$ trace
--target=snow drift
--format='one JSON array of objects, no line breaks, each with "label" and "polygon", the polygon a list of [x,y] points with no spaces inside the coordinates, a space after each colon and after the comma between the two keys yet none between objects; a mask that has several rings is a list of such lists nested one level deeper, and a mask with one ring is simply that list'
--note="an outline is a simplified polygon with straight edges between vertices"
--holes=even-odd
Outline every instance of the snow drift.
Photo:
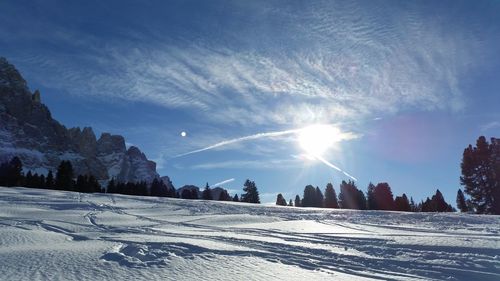
[{"label": "snow drift", "polygon": [[500,280],[500,217],[475,215],[312,209],[255,205],[241,203],[100,194],[81,194],[70,192],[0,187],[0,279],[5,280],[272,280],[357,280],[372,279],[397,280]]}]

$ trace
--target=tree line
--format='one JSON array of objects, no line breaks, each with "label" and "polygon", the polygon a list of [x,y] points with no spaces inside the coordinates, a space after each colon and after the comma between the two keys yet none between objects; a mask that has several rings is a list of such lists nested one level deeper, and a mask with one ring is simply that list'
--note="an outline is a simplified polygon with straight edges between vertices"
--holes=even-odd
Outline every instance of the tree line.
[{"label": "tree line", "polygon": [[114,178],[110,180],[104,188],[94,176],[90,175],[75,175],[71,162],[66,160],[61,161],[55,175],[50,170],[47,174],[47,176],[29,171],[25,174],[23,172],[23,166],[19,157],[14,157],[10,160],[0,164],[0,186],[22,186],[26,187],[70,191],[85,193],[104,193],[143,196],[168,197],[186,199],[196,199],[256,203],[260,203],[259,193],[256,186],[255,182],[248,179],[245,181],[241,198],[236,194],[232,198],[224,188],[220,193],[219,198],[212,198],[211,189],[207,183],[205,188],[200,199],[198,193],[188,188],[183,189],[181,193],[177,192],[171,181],[165,183],[162,179],[155,178],[150,184],[145,181],[137,182],[118,182]]},{"label": "tree line", "polygon": [[[236,193],[233,198],[226,192],[221,192],[219,198],[212,198],[208,182],[199,199],[198,193],[190,189],[183,189],[181,193],[176,190],[171,182],[164,183],[161,179],[154,179],[151,183],[141,182],[118,182],[114,179],[110,180],[104,189],[93,175],[75,175],[70,161],[62,161],[58,167],[55,175],[50,171],[45,175],[29,171],[24,175],[21,159],[14,157],[10,160],[0,164],[0,186],[20,186],[73,191],[86,193],[103,192],[142,196],[173,197],[177,198],[231,201],[254,203],[260,203],[259,194],[255,182],[248,179],[244,182],[243,193],[239,198]],[[294,200],[286,201],[282,194],[278,194],[276,204],[292,206],[354,209],[367,210],[391,210],[415,212],[447,212],[454,211],[453,207],[445,201],[441,192],[437,189],[434,195],[416,204],[413,199],[404,194],[394,197],[390,187],[388,183],[369,184],[366,193],[359,189],[354,181],[341,181],[338,197],[331,183],[327,184],[324,193],[320,188],[309,185],[305,187],[302,199],[297,194]],[[500,139],[492,137],[489,143],[482,135],[477,140],[475,146],[470,145],[464,149],[461,165],[461,171],[460,182],[464,190],[458,189],[456,201],[457,207],[460,211],[481,214],[500,214]]]},{"label": "tree line", "polygon": [[276,204],[284,206],[330,208],[335,208],[365,210],[384,210],[414,212],[449,212],[454,211],[453,207],[445,201],[443,195],[438,189],[433,196],[415,205],[413,198],[408,199],[408,195],[404,194],[394,197],[391,188],[388,183],[384,182],[376,185],[369,183],[366,194],[356,186],[355,181],[342,181],[339,187],[340,192],[337,197],[336,191],[331,182],[327,184],[324,192],[318,187],[307,185],[304,189],[302,200],[299,195],[295,196],[294,205],[291,199],[288,204],[281,193],[277,195]]},{"label": "tree line", "polygon": [[62,161],[58,167],[56,174],[54,175],[52,171],[49,171],[46,176],[43,174],[34,173],[29,170],[25,175],[23,172],[23,166],[21,161],[18,157],[14,157],[9,161],[7,161],[0,164],[0,186],[23,186],[33,188],[38,188],[73,191],[86,193],[97,192],[103,192],[101,186],[95,177],[91,175],[78,175],[75,180],[73,173],[73,169],[70,161]]},{"label": "tree line", "polygon": [[[318,187],[314,188],[311,184],[305,187],[302,200],[297,194],[293,203],[291,199],[288,204],[282,194],[277,195],[276,205],[310,207],[336,208],[369,210],[391,210],[413,212],[450,212],[456,210],[446,202],[441,192],[437,189],[434,195],[423,200],[417,204],[404,193],[394,198],[389,183],[369,184],[366,194],[357,188],[356,184],[352,181],[342,181],[338,198],[332,184],[327,184],[324,193]],[[459,188],[457,192],[456,203],[458,209],[462,212],[481,214],[500,214],[500,139],[492,137],[489,143],[483,135],[477,139],[475,146],[470,145],[464,149],[461,165],[461,171],[460,182],[465,191]]]}]

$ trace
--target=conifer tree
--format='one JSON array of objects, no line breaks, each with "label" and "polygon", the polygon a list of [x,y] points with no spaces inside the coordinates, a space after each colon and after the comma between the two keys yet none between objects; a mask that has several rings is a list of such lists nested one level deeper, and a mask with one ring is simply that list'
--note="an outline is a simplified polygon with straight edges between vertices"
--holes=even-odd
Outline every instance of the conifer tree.
[{"label": "conifer tree", "polygon": [[406,195],[404,192],[402,196],[398,196],[396,197],[394,202],[395,208],[395,210],[399,211],[410,212],[411,210],[410,204]]},{"label": "conifer tree", "polygon": [[287,205],[286,201],[281,193],[280,192],[277,196],[276,203],[276,205],[286,206]]},{"label": "conifer tree", "polygon": [[416,212],[418,211],[417,206],[414,201],[412,197],[410,199],[410,211],[412,212]]},{"label": "conifer tree", "polygon": [[366,206],[366,200],[363,193],[360,193],[356,186],[354,181],[349,180],[348,182],[342,181],[341,186],[340,184],[339,203],[340,207],[346,209],[359,209],[363,207],[359,205],[364,203]]},{"label": "conifer tree", "polygon": [[314,203],[314,206],[319,208],[323,207],[324,199],[324,197],[319,187],[316,187],[315,193],[316,192]]},{"label": "conifer tree", "polygon": [[154,178],[152,182],[151,183],[150,192],[152,197],[153,196],[158,197],[162,196],[162,186],[160,182],[157,178]]},{"label": "conifer tree", "polygon": [[39,179],[38,188],[45,188],[46,184],[46,179],[45,175],[41,174]]},{"label": "conifer tree", "polygon": [[293,206],[293,203],[292,199],[290,199],[288,205],[289,206]]},{"label": "conifer tree", "polygon": [[469,211],[464,195],[461,189],[458,189],[456,202],[457,206],[457,207],[460,211],[465,213]]},{"label": "conifer tree", "polygon": [[374,184],[370,182],[367,189],[367,208],[370,210],[377,210],[378,208],[376,204],[375,195],[374,197],[375,190],[375,186]]},{"label": "conifer tree", "polygon": [[357,209],[362,210],[366,210],[367,208],[367,203],[366,198],[363,191],[358,189],[357,192]]},{"label": "conifer tree", "polygon": [[0,186],[7,186],[8,166],[9,168],[8,162],[3,162],[1,163],[0,164]]},{"label": "conifer tree", "polygon": [[452,210],[451,206],[447,203],[446,202],[441,192],[437,188],[436,193],[432,198],[431,200],[433,208],[433,211],[438,212],[451,212]]},{"label": "conifer tree", "polygon": [[241,200],[242,202],[253,203],[260,203],[259,193],[254,181],[249,181],[251,180],[247,179],[244,184],[244,186],[243,190],[245,193],[241,195]]},{"label": "conifer tree", "polygon": [[394,210],[394,204],[393,195],[390,187],[388,183],[384,182],[382,183],[378,183],[373,190],[373,199],[375,203],[376,207],[375,209],[378,210]]},{"label": "conifer tree", "polygon": [[311,185],[307,185],[304,189],[303,197],[301,202],[301,206],[304,207],[315,207],[316,203],[316,189]]},{"label": "conifer tree", "polygon": [[54,188],[55,182],[54,183],[54,178],[53,174],[51,170],[49,170],[46,180],[45,185],[45,187],[49,189]]},{"label": "conifer tree", "polygon": [[[97,180],[93,175],[89,175],[87,179],[87,185],[86,192],[93,193],[101,193],[102,191],[101,186]],[[147,187],[145,182],[144,181],[143,186],[144,191],[143,195],[147,195],[146,192]]]},{"label": "conifer tree", "polygon": [[328,183],[325,190],[325,196],[324,207],[327,208],[336,208],[340,207],[338,205],[337,196],[332,184],[330,183]]},{"label": "conifer tree", "polygon": [[83,175],[79,175],[77,178],[75,185],[75,190],[78,192],[86,192],[86,190],[88,183],[87,177]]},{"label": "conifer tree", "polygon": [[33,176],[32,181],[32,185],[31,187],[35,188],[39,188],[40,186],[40,175],[37,173],[36,172]]},{"label": "conifer tree", "polygon": [[6,185],[9,186],[18,186],[22,185],[24,177],[24,176],[22,172],[22,162],[17,156],[12,158],[10,162],[8,164],[6,170]]},{"label": "conifer tree", "polygon": [[30,188],[33,187],[34,187],[33,182],[33,176],[31,171],[28,171],[25,177],[25,186]]},{"label": "conifer tree", "polygon": [[70,161],[64,161],[64,160],[59,164],[58,171],[57,170],[55,183],[56,189],[63,190],[73,190],[74,183],[73,178],[73,168]]},{"label": "conifer tree", "polygon": [[238,195],[239,194],[235,194],[233,198],[233,202],[240,202]]},{"label": "conifer tree", "polygon": [[300,195],[296,195],[294,203],[295,208],[296,207],[300,207],[302,206],[301,204],[301,200],[299,196]]},{"label": "conifer tree", "polygon": [[207,181],[205,188],[202,193],[202,199],[205,200],[213,200],[210,187],[209,186]]},{"label": "conifer tree", "polygon": [[115,182],[115,178],[113,177],[108,183],[106,189],[106,193],[118,193],[117,190],[116,184]]},{"label": "conifer tree", "polygon": [[475,147],[469,145],[464,151],[461,166],[461,175],[460,180],[465,192],[470,196],[470,201],[473,208],[477,213],[484,214],[500,214],[500,139],[492,138],[490,145],[484,136],[480,136],[477,141]]}]

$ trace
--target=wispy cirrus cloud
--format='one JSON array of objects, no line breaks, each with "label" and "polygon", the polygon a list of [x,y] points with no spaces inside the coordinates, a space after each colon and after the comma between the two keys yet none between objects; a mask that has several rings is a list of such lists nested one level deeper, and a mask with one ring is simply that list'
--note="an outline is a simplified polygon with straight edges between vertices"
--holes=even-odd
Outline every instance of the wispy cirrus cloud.
[{"label": "wispy cirrus cloud", "polygon": [[488,131],[492,129],[499,128],[500,128],[500,121],[494,121],[487,123],[483,125],[480,127],[481,131]]},{"label": "wispy cirrus cloud", "polygon": [[200,170],[223,169],[287,169],[293,167],[297,167],[305,163],[299,159],[293,158],[286,158],[284,159],[271,159],[249,160],[236,160],[222,161],[201,163],[192,165],[187,168],[195,170],[202,169]]},{"label": "wispy cirrus cloud", "polygon": [[[142,37],[161,32],[159,26],[142,35],[138,32],[129,32],[134,41],[112,38],[103,47],[95,47],[100,39],[77,31],[59,28],[57,33],[46,34],[59,42],[91,50],[84,55],[71,56],[71,60],[63,53],[46,53],[33,56],[22,55],[16,59],[28,64],[43,66],[44,73],[38,74],[38,81],[52,87],[63,89],[72,94],[118,101],[140,101],[172,108],[190,109],[195,114],[212,122],[244,125],[279,124],[302,124],[364,117],[411,108],[461,110],[466,104],[458,82],[480,61],[486,51],[483,44],[486,31],[477,32],[472,25],[453,26],[454,33],[446,32],[456,19],[450,18],[450,23],[437,24],[439,20],[410,5],[404,8],[372,6],[365,2],[347,4],[318,1],[307,7],[302,7],[298,13],[292,4],[276,8],[272,5],[234,4],[231,9],[249,9],[259,13],[255,19],[241,23],[241,30],[226,26],[222,33],[189,41],[185,40],[148,40]],[[282,20],[281,26],[269,26],[261,36],[251,33],[244,38],[237,36],[239,32],[251,31],[256,28],[255,24],[272,18]],[[217,28],[216,18],[201,18],[202,24]],[[288,40],[285,47],[274,40]]]}]

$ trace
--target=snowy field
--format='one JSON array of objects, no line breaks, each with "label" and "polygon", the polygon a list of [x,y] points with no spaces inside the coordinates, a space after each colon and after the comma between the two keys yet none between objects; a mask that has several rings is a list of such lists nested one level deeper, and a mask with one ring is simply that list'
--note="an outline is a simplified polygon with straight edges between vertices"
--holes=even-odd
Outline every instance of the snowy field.
[{"label": "snowy field", "polygon": [[432,214],[291,208],[226,202],[214,202],[101,194],[81,195],[77,193],[18,188],[0,188],[0,280],[280,280],[500,280],[500,216],[490,216],[447,214]]}]

